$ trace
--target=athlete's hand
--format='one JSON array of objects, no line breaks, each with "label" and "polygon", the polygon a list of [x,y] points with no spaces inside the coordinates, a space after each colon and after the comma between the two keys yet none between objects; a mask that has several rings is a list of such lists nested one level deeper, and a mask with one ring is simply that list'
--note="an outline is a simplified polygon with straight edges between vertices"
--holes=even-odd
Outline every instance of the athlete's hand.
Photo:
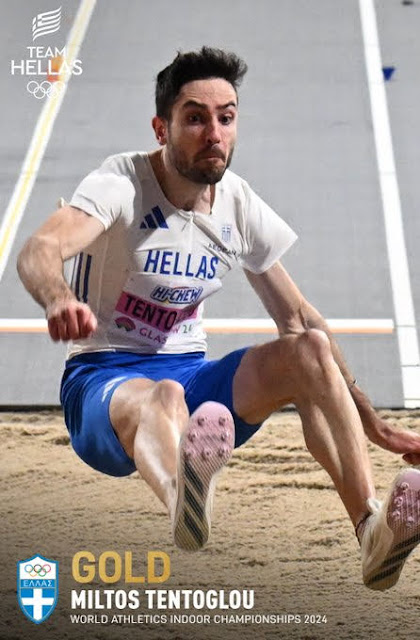
[{"label": "athlete's hand", "polygon": [[386,450],[399,454],[403,454],[404,461],[412,465],[416,465],[420,464],[420,434],[410,430],[402,430],[392,425],[389,421],[382,418],[375,412],[367,398],[359,388],[353,388],[352,395],[359,412],[366,435],[371,441]]},{"label": "athlete's hand", "polygon": [[95,316],[88,305],[75,299],[66,299],[55,302],[47,307],[46,311],[46,315],[48,323],[48,331],[53,341],[66,341],[89,337],[97,329],[97,320]]},{"label": "athlete's hand", "polygon": [[414,431],[402,430],[389,424],[388,420],[383,420],[378,415],[375,430],[375,436],[370,440],[387,450],[399,454],[403,454],[404,461],[412,465],[416,465],[420,464],[420,435]]}]

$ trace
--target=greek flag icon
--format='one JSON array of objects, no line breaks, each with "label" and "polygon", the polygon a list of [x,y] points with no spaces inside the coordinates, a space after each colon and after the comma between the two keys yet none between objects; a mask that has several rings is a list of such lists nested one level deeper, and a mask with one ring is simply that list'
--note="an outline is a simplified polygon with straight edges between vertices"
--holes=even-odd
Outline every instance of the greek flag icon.
[{"label": "greek flag icon", "polygon": [[17,563],[17,596],[20,607],[27,618],[36,624],[44,622],[51,614],[55,608],[58,600],[58,562],[46,558],[40,555],[36,555]]},{"label": "greek flag icon", "polygon": [[221,229],[222,233],[222,240],[225,242],[229,242],[231,241],[231,237],[232,225],[230,224],[224,224]]},{"label": "greek flag icon", "polygon": [[61,22],[61,5],[58,9],[51,11],[44,12],[36,15],[33,19],[32,26],[33,42],[39,37],[57,32],[60,28]]}]

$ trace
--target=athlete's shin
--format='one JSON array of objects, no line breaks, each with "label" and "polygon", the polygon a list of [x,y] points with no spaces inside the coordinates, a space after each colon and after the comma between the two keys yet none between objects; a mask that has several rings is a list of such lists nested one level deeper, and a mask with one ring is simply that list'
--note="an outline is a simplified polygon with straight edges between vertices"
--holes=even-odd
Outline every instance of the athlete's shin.
[{"label": "athlete's shin", "polygon": [[139,473],[158,497],[166,506],[171,515],[175,507],[176,491],[177,453],[181,434],[188,422],[189,414],[184,398],[183,387],[173,380],[164,380],[155,384],[141,405],[138,426],[134,441],[134,459]]},{"label": "athlete's shin", "polygon": [[342,375],[332,356],[328,342],[318,335],[312,335],[305,346],[305,354],[301,356],[302,374],[302,386],[296,404],[301,415],[305,438],[309,451],[330,475],[354,524],[358,522],[366,510],[366,500],[375,496],[371,466],[366,444],[366,440],[359,414]]}]

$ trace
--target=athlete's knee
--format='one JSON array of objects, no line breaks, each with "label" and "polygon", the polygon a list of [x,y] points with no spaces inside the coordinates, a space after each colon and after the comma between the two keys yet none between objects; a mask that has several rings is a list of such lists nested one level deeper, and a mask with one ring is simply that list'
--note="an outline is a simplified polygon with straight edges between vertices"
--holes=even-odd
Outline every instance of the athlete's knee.
[{"label": "athlete's knee", "polygon": [[310,329],[298,336],[296,343],[296,363],[298,367],[300,377],[307,383],[312,383],[325,380],[332,375],[335,368],[330,342],[328,337],[324,331],[316,329]]},{"label": "athlete's knee", "polygon": [[301,355],[308,355],[320,359],[326,357],[331,353],[330,342],[326,333],[319,329],[311,328],[298,335],[297,342],[297,348]]},{"label": "athlete's knee", "polygon": [[160,404],[165,411],[169,412],[174,409],[178,409],[181,404],[182,407],[185,403],[185,394],[183,386],[175,380],[167,379],[163,379],[163,380],[156,382],[152,390],[152,401]]}]

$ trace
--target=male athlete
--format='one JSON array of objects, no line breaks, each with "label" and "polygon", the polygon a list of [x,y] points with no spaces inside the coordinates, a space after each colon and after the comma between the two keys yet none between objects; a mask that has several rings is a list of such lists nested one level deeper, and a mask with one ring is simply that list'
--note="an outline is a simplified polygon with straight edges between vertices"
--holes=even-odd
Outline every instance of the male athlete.
[{"label": "male athlete", "polygon": [[[354,525],[361,545],[364,583],[370,588],[384,590],[396,584],[405,559],[420,540],[420,471],[408,468],[397,477],[384,504],[376,500],[364,431],[371,441],[402,456],[410,464],[420,464],[420,435],[396,431],[378,417],[351,374],[321,315],[306,301],[278,259],[296,239],[292,229],[265,204],[240,177],[228,170],[236,141],[238,113],[238,87],[246,71],[246,64],[235,55],[204,46],[200,51],[180,54],[156,78],[156,115],[151,122],[160,148],[148,153],[135,152],[113,155],[81,182],[69,203],[61,206],[29,240],[19,256],[18,269],[26,288],[45,309],[51,339],[69,341],[68,358],[62,384],[61,398],[73,446],[80,457],[97,470],[121,477],[137,470],[169,510],[176,545],[193,551],[208,540],[215,475],[229,459],[233,446],[242,445],[271,413],[292,401],[299,412],[308,449],[330,475]],[[266,344],[236,351],[217,361],[206,361],[202,315],[203,301],[220,288],[223,276],[236,265],[240,265],[278,327],[279,338]],[[63,261],[75,257],[70,287],[63,278]]]}]

